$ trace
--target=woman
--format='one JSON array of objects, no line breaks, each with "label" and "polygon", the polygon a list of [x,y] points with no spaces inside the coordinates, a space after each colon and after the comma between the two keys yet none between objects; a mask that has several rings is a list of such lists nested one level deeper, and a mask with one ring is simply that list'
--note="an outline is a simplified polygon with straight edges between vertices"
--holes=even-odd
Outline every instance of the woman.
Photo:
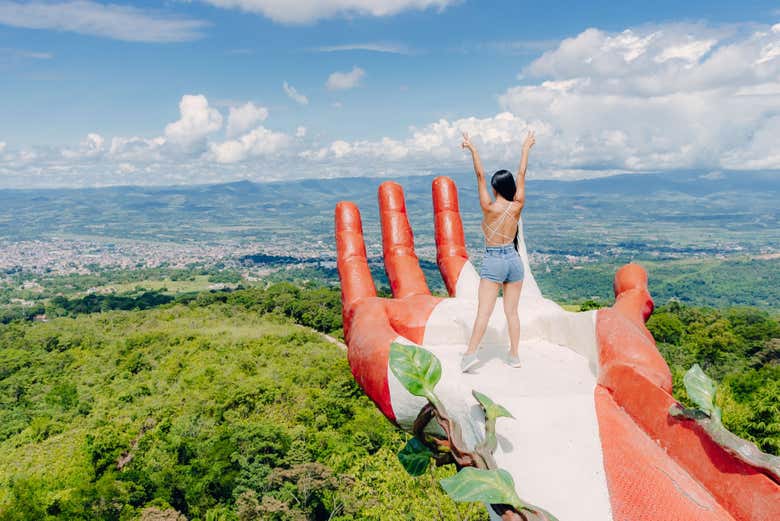
[{"label": "woman", "polygon": [[478,363],[476,352],[484,334],[500,290],[503,286],[503,304],[509,331],[510,347],[507,362],[511,367],[521,367],[518,352],[520,329],[518,306],[524,274],[523,264],[518,251],[518,223],[525,201],[525,178],[529,152],[535,143],[534,131],[530,131],[523,144],[521,160],[516,182],[512,173],[506,170],[497,171],[492,177],[491,184],[495,200],[491,200],[486,186],[483,168],[477,150],[470,141],[468,134],[464,133],[462,147],[471,152],[478,183],[480,205],[483,213],[482,229],[485,241],[485,253],[481,270],[478,297],[478,309],[468,347],[462,359],[461,370],[466,373]]}]

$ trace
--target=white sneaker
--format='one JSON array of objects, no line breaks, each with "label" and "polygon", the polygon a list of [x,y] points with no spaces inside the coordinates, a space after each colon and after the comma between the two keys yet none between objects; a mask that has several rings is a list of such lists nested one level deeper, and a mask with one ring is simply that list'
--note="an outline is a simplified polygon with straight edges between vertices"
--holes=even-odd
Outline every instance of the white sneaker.
[{"label": "white sneaker", "polygon": [[476,353],[471,354],[464,354],[461,361],[461,371],[464,373],[468,372],[472,368],[478,363],[478,358]]},{"label": "white sneaker", "polygon": [[509,354],[506,359],[506,363],[511,367],[516,368],[520,368],[522,364],[520,359],[518,355],[513,355]]}]

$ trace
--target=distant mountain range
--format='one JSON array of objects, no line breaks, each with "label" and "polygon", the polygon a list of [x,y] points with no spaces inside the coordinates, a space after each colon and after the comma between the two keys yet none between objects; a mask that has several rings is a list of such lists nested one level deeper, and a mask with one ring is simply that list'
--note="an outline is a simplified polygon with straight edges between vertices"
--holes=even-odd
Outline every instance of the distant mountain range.
[{"label": "distant mountain range", "polygon": [[[352,200],[362,208],[368,237],[377,239],[376,190],[382,178],[333,178],[264,183],[243,181],[223,184],[161,187],[131,186],[81,189],[0,190],[0,239],[13,241],[71,236],[112,239],[123,238],[181,242],[227,240],[292,241],[331,241],[333,208],[339,200]],[[690,172],[631,174],[574,181],[528,180],[528,204],[525,213],[526,230],[532,250],[584,254],[629,246],[644,250],[708,252],[757,251],[780,247],[780,172]],[[432,241],[430,189],[433,176],[416,176],[396,179],[405,189],[410,216],[420,245],[429,247]],[[479,240],[476,226],[480,219],[473,173],[453,173],[459,189],[465,226],[471,241]]]}]

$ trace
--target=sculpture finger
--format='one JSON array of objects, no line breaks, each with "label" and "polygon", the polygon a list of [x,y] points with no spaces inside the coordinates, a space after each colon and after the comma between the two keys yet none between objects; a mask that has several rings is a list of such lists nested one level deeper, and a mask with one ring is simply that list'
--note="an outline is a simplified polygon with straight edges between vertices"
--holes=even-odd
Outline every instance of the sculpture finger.
[{"label": "sculpture finger", "polygon": [[[636,264],[628,264],[616,272],[614,283],[616,300],[612,308],[597,311],[597,330],[600,366],[596,401],[605,465],[608,472],[615,520],[636,519],[656,509],[661,497],[666,497],[663,514],[681,519],[728,519],[775,520],[780,514],[780,490],[775,482],[761,470],[741,461],[695,424],[670,416],[670,409],[678,403],[673,397],[671,373],[645,324],[654,307],[648,290],[646,270]],[[634,491],[639,482],[629,477],[638,473],[642,475],[641,484],[652,493],[638,496]],[[730,512],[721,511],[720,505],[726,505]],[[670,473],[679,477],[670,483]],[[697,496],[699,501],[693,504],[689,499]]]},{"label": "sculpture finger", "polygon": [[402,298],[414,295],[430,295],[425,279],[414,250],[414,243],[412,230],[407,217],[403,190],[399,184],[392,182],[383,182],[379,189],[379,203],[383,241],[384,259],[385,267],[394,297]]},{"label": "sculpture finger", "polygon": [[453,179],[441,175],[433,181],[432,188],[435,234],[437,253],[437,264],[450,296],[458,296],[465,285],[470,287],[478,284],[478,277],[469,260],[465,242],[464,232],[459,207],[457,189]]},{"label": "sculpture finger", "polygon": [[654,308],[654,304],[648,290],[648,279],[646,271],[637,264],[630,263],[625,265],[616,272],[613,285],[614,292],[616,299],[614,308],[638,324],[643,325],[649,318]]},{"label": "sculpture finger", "polygon": [[599,310],[597,316],[597,331],[599,350],[599,383],[612,390],[623,384],[621,368],[628,368],[640,374],[665,391],[671,393],[671,374],[669,368],[656,347],[652,336],[645,326],[645,322],[653,311],[653,303],[647,288],[647,275],[644,269],[636,264],[628,264],[616,272],[614,284],[616,300],[612,308]]},{"label": "sculpture finger", "polygon": [[339,202],[335,210],[335,229],[337,252],[337,267],[341,283],[342,303],[345,320],[345,331],[347,328],[347,313],[359,300],[363,298],[376,296],[376,290],[368,267],[360,213],[356,205],[350,202]]}]

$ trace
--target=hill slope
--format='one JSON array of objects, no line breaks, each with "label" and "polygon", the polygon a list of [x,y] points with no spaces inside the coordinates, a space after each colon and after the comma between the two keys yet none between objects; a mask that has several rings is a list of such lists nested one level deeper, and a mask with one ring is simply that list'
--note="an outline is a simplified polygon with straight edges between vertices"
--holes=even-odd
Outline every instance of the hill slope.
[{"label": "hill slope", "polygon": [[231,304],[207,303],[202,306],[177,306],[145,311],[103,313],[36,324],[13,324],[0,328],[0,517],[4,519],[154,519],[153,514],[172,508],[194,520],[390,519],[482,518],[480,507],[467,505],[456,508],[429,480],[410,480],[394,455],[403,444],[403,435],[386,422],[352,381],[343,351],[316,334],[277,315],[265,316]]}]

